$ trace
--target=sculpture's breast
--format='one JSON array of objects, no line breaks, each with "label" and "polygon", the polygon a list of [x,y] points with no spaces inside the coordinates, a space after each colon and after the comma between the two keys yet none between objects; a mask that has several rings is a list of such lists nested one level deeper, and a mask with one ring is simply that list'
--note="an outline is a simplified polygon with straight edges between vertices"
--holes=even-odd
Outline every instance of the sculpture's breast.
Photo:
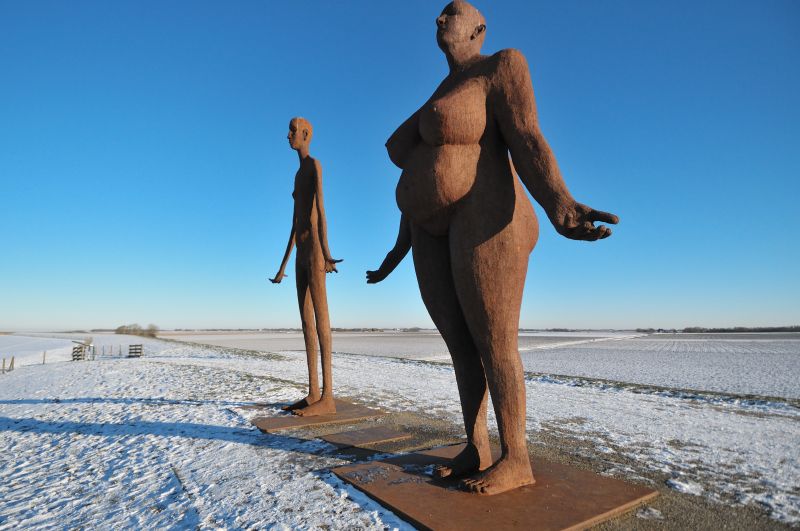
[{"label": "sculpture's breast", "polygon": [[429,102],[422,108],[419,119],[419,128],[421,136],[426,143],[433,146],[478,144],[484,132],[486,125],[486,90],[481,80],[473,79],[457,86],[442,96]]}]

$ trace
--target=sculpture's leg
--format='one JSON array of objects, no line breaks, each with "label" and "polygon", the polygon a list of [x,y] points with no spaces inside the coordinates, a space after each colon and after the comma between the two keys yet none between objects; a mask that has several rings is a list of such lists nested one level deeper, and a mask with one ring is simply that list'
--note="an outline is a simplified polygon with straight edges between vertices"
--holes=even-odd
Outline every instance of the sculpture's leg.
[{"label": "sculpture's leg", "polygon": [[446,466],[440,467],[433,472],[439,477],[470,475],[488,467],[491,463],[487,426],[487,387],[480,356],[471,338],[454,288],[450,264],[448,238],[432,236],[412,225],[412,249],[416,273],[423,301],[431,317],[441,334],[451,354],[455,371],[468,443],[466,448]]},{"label": "sculpture's leg", "polygon": [[320,394],[317,363],[317,334],[314,311],[310,287],[308,270],[297,263],[295,271],[298,301],[300,311],[302,328],[306,352],[309,381],[309,391],[307,396],[283,409],[292,411],[309,406],[320,399]]},{"label": "sculpture's leg", "polygon": [[320,254],[312,264],[309,273],[309,289],[311,296],[319,341],[322,366],[323,385],[321,397],[318,401],[304,408],[295,410],[294,413],[301,416],[309,416],[329,414],[334,414],[336,410],[333,392],[332,369],[332,343],[326,289],[326,281],[324,265]]},{"label": "sculpture's leg", "polygon": [[[526,434],[526,409],[524,375],[518,348],[518,332],[520,308],[529,255],[538,234],[538,228],[529,205],[521,205],[518,198],[516,210],[511,220],[500,229],[488,234],[480,228],[490,225],[473,213],[459,222],[455,220],[450,229],[450,247],[454,282],[459,301],[473,339],[480,353],[497,419],[501,445],[501,458],[488,469],[461,483],[468,490],[484,494],[496,494],[534,482],[527,449]],[[527,202],[523,192],[521,198]]]}]

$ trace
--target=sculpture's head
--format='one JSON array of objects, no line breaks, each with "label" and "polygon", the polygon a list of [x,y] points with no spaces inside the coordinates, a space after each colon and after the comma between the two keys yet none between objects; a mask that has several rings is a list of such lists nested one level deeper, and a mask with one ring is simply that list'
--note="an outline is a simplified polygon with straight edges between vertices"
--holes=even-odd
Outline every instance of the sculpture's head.
[{"label": "sculpture's head", "polygon": [[310,144],[313,133],[313,128],[310,123],[305,118],[299,117],[295,117],[290,120],[287,138],[292,149],[297,150],[304,146],[308,146]]},{"label": "sculpture's head", "polygon": [[455,0],[446,6],[436,20],[437,28],[437,43],[443,52],[452,54],[457,49],[474,54],[479,53],[484,40],[486,27],[484,18],[478,10],[465,0]]}]

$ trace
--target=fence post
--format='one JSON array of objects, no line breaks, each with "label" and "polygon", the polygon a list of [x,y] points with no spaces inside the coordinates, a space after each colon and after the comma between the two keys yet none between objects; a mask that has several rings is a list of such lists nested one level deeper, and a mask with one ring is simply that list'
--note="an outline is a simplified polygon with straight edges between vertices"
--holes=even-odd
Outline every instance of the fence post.
[{"label": "fence post", "polygon": [[7,359],[3,358],[2,365],[2,372],[0,372],[0,374],[5,374],[6,370],[6,360]]},{"label": "fence post", "polygon": [[15,357],[13,356],[12,356],[9,368],[9,372],[14,370]]},{"label": "fence post", "polygon": [[42,364],[45,364],[46,360],[46,354],[47,350],[43,351],[43,359]]}]

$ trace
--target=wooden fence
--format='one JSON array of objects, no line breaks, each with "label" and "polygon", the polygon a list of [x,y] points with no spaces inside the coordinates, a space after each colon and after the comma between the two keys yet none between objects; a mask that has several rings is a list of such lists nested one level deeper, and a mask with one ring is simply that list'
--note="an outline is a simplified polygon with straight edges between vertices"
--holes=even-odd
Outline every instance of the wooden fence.
[{"label": "wooden fence", "polygon": [[[72,361],[84,361],[96,359],[96,347],[90,345],[78,344],[73,346],[71,355]],[[0,365],[0,374],[5,374],[14,370],[15,366],[15,356],[11,356],[10,361],[6,358],[2,358],[2,365]],[[138,357],[142,357],[144,353],[143,344],[128,345],[128,350],[127,357],[131,358]],[[117,351],[117,355],[122,358],[123,352],[123,345],[119,344]],[[114,345],[109,345],[108,352],[108,356],[114,356]],[[47,351],[42,351],[42,364],[46,364],[47,355]],[[106,353],[106,347],[102,346],[101,356],[105,357]]]},{"label": "wooden fence", "polygon": [[134,357],[141,357],[143,354],[143,345],[141,344],[132,344],[134,345],[129,345],[128,352],[128,356],[129,358]]},{"label": "wooden fence", "polygon": [[79,344],[72,347],[72,361],[82,361],[86,360],[86,356],[87,346]]}]

